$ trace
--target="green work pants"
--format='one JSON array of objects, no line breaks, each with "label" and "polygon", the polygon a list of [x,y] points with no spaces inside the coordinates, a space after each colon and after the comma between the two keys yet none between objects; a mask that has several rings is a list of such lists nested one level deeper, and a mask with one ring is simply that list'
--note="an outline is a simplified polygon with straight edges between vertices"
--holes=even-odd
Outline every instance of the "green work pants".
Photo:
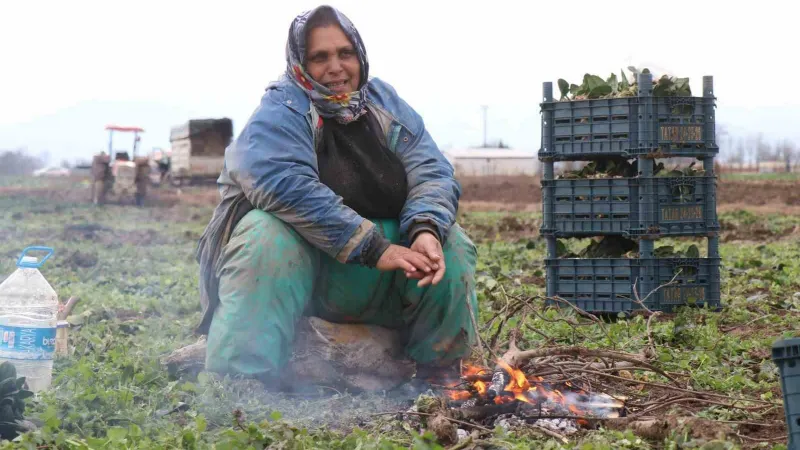
[{"label": "green work pants", "polygon": [[[365,323],[400,330],[408,357],[419,364],[445,366],[467,356],[475,338],[467,301],[478,311],[474,277],[477,250],[459,225],[453,226],[443,246],[446,268],[444,278],[435,286],[417,287],[417,280],[407,279],[402,271],[385,272],[358,265],[343,264],[312,246],[290,227],[272,215],[259,209],[247,213],[235,228],[229,241],[222,250],[217,271],[220,302],[214,313],[207,339],[206,369],[211,372],[237,374],[262,378],[280,374],[290,358],[296,323],[304,314],[337,323]],[[385,238],[397,244],[400,239],[397,220],[374,220]]]}]

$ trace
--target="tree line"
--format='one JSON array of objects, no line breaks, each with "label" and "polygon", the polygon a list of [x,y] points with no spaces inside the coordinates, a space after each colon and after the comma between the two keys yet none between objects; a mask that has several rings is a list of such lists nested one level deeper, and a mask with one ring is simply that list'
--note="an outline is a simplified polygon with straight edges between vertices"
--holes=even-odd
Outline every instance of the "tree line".
[{"label": "tree line", "polygon": [[716,142],[720,149],[720,155],[725,164],[733,168],[752,167],[758,171],[763,162],[775,167],[777,162],[783,171],[790,172],[797,170],[800,163],[800,149],[793,140],[785,139],[770,142],[766,140],[763,133],[754,133],[747,135],[735,135],[731,133],[723,126],[717,125],[717,131]]},{"label": "tree line", "polygon": [[33,155],[22,149],[4,150],[0,149],[0,176],[20,175],[29,174],[36,170],[44,167],[46,163],[46,155]]}]

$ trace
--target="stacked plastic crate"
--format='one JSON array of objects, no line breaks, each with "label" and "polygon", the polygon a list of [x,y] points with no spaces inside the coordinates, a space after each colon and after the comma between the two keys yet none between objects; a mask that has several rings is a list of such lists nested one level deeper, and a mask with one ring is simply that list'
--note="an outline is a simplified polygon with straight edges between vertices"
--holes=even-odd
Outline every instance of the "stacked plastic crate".
[{"label": "stacked plastic crate", "polygon": [[[715,101],[712,76],[703,77],[703,97],[654,97],[652,73],[638,73],[638,96],[601,99],[554,101],[552,82],[544,82],[542,110],[542,147],[538,155],[543,164],[542,186],[543,222],[540,232],[547,240],[546,279],[547,296],[563,299],[589,312],[606,313],[629,312],[646,306],[652,310],[670,311],[681,305],[720,307],[719,251],[714,162],[718,149],[715,140]],[[638,242],[638,258],[558,258],[557,239],[622,235]],[[595,161],[610,157],[636,159],[638,176],[629,178],[555,179],[554,164],[560,161]],[[707,238],[707,257],[657,258],[653,251],[659,237],[700,236]],[[692,157],[701,160],[704,173],[698,176],[655,177],[656,158]]]}]

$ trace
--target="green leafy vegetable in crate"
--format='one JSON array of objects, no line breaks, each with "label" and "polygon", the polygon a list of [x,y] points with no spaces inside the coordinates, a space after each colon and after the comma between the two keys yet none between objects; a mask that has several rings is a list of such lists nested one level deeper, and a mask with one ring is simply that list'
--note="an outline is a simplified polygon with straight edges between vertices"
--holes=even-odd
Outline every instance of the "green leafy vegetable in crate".
[{"label": "green leafy vegetable in crate", "polygon": [[[581,85],[572,84],[560,78],[558,84],[561,95],[559,101],[567,101],[593,99],[629,97],[637,96],[637,81],[639,70],[635,67],[629,65],[628,69],[632,74],[633,82],[629,81],[622,69],[619,80],[613,72],[606,80],[599,76],[587,73],[585,74]],[[684,96],[691,96],[691,90],[688,78],[681,78],[665,75],[653,81],[653,95],[657,97]],[[645,68],[640,73],[650,73],[649,69]]]},{"label": "green leafy vegetable in crate", "polygon": [[[681,169],[677,166],[671,170],[666,172],[662,171],[656,175],[662,177],[683,177],[702,176],[706,174],[706,171],[702,168],[695,168],[696,161],[691,163],[686,167]],[[663,163],[659,164],[662,170],[664,168]],[[656,173],[654,170],[654,176]]]},{"label": "green leafy vegetable in crate", "polygon": [[[634,160],[632,163],[624,158],[609,157],[604,159],[590,162],[580,169],[570,171],[566,171],[559,175],[557,179],[589,179],[612,178],[628,178],[637,176],[638,166],[638,161]],[[657,173],[664,168],[663,163],[659,163],[654,169],[654,173]]]},{"label": "green leafy vegetable in crate", "polygon": [[557,254],[559,258],[621,258],[625,253],[636,249],[637,245],[635,241],[619,236],[605,236],[592,239],[589,245],[577,253],[570,252],[562,240],[557,240]]},{"label": "green leafy vegetable in crate", "polygon": [[[634,259],[639,257],[638,246],[635,241],[621,236],[604,236],[593,238],[589,244],[577,253],[570,251],[564,241],[560,240],[557,241],[557,254],[558,258],[626,258]],[[700,258],[700,253],[698,247],[692,243],[685,251],[676,250],[673,246],[667,245],[661,246],[654,249],[654,258]]]},{"label": "green leafy vegetable in crate", "polygon": [[[581,169],[566,171],[558,175],[557,179],[591,179],[614,178],[632,178],[638,176],[638,160],[629,161],[623,158],[618,158],[610,157],[602,160],[592,161],[588,163]],[[682,168],[675,166],[672,170],[666,171],[663,161],[654,165],[653,176],[662,177],[684,177],[702,176],[706,174],[705,170],[701,168],[695,168],[696,162],[692,162],[686,167]]]}]

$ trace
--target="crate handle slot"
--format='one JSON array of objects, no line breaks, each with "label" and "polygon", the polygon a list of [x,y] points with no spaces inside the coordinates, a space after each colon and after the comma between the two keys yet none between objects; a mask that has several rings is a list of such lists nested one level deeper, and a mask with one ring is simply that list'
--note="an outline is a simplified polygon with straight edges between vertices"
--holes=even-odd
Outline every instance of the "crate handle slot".
[{"label": "crate handle slot", "polygon": [[692,203],[695,195],[696,185],[695,180],[689,177],[682,177],[669,181],[670,188],[673,203]]},{"label": "crate handle slot", "polygon": [[668,107],[672,108],[679,107],[688,106],[693,108],[695,104],[695,101],[693,97],[662,97]]}]

